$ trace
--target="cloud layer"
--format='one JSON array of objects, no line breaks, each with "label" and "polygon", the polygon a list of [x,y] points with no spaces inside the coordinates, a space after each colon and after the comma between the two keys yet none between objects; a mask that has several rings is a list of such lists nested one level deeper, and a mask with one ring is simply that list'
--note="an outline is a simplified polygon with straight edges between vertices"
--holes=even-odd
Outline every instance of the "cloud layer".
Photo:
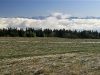
[{"label": "cloud layer", "polygon": [[[26,27],[39,28],[46,29],[44,28],[55,29],[64,29],[62,28],[74,30],[76,29],[77,30],[96,30],[100,31],[100,19],[65,19],[71,16],[68,14],[57,13],[53,13],[52,16],[46,18],[42,20],[33,19],[23,18],[0,18],[0,28],[4,28],[13,27],[21,28],[25,29]],[[60,17],[60,19],[56,18],[59,17]]]}]

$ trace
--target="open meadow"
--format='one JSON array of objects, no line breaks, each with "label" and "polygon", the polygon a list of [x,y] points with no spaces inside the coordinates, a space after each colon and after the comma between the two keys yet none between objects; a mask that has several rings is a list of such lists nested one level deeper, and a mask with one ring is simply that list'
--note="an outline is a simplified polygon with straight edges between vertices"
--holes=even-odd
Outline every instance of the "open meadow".
[{"label": "open meadow", "polygon": [[42,38],[37,37],[31,38],[22,37],[24,38],[18,37],[0,37],[0,75],[100,75],[100,39],[76,39],[58,38],[51,38],[53,37],[46,38],[48,37]]}]

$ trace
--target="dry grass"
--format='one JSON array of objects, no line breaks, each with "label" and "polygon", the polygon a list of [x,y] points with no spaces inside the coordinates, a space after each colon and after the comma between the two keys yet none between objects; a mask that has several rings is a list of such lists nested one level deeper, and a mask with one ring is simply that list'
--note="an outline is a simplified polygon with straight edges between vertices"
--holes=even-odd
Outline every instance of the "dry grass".
[{"label": "dry grass", "polygon": [[89,54],[91,53],[86,54],[82,53],[84,54],[72,53],[70,54],[69,52],[68,54],[64,54],[63,56],[63,54],[51,55],[42,56],[38,56],[23,58],[18,58],[6,59],[2,59],[0,62],[0,75],[41,75],[39,74],[46,75],[99,75],[100,73],[100,55],[98,54],[99,55],[95,54]]},{"label": "dry grass", "polygon": [[[4,38],[0,38],[0,75],[100,75],[100,50],[99,52],[100,47],[100,43],[96,43],[100,41],[100,40],[94,39],[72,39],[54,38],[6,38],[2,37]],[[92,42],[93,43],[88,43],[88,42]],[[86,43],[81,43],[84,42]]]}]

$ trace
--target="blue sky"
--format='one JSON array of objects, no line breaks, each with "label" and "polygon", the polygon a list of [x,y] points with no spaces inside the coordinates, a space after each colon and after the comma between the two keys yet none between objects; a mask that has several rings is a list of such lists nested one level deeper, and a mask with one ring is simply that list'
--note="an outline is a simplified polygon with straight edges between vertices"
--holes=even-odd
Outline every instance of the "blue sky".
[{"label": "blue sky", "polygon": [[[64,29],[79,30],[98,30],[100,33],[100,19],[79,19],[72,19],[70,20],[65,18],[67,18],[71,16],[84,17],[89,16],[93,16],[97,17],[98,15],[100,18],[100,1],[94,0],[63,0],[0,0],[0,28],[5,28],[12,27],[23,28],[25,29],[26,27],[39,28],[46,29],[44,28],[57,29],[61,29],[66,28]],[[39,19],[20,18],[17,17],[25,17],[42,16],[47,16],[49,15],[53,15],[48,17],[47,17],[44,19],[43,20]],[[62,17],[60,18],[62,19],[57,19],[58,16]],[[8,18],[3,18],[6,17]]]},{"label": "blue sky", "polygon": [[42,15],[40,16],[47,15],[51,15],[51,13],[55,12],[59,12],[65,14],[69,14],[73,16],[100,16],[100,1],[86,0],[88,1],[84,0],[86,1],[81,0],[83,1],[75,0],[0,0],[0,17],[22,17],[20,16],[27,17],[38,16]]}]

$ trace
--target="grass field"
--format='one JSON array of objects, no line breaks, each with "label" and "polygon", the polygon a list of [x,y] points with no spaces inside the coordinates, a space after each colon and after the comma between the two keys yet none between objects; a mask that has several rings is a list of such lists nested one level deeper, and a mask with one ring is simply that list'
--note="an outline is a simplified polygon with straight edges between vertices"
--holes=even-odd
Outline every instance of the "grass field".
[{"label": "grass field", "polygon": [[100,40],[98,39],[75,39],[57,38],[30,38],[12,37],[0,37],[0,75],[100,75]]}]

